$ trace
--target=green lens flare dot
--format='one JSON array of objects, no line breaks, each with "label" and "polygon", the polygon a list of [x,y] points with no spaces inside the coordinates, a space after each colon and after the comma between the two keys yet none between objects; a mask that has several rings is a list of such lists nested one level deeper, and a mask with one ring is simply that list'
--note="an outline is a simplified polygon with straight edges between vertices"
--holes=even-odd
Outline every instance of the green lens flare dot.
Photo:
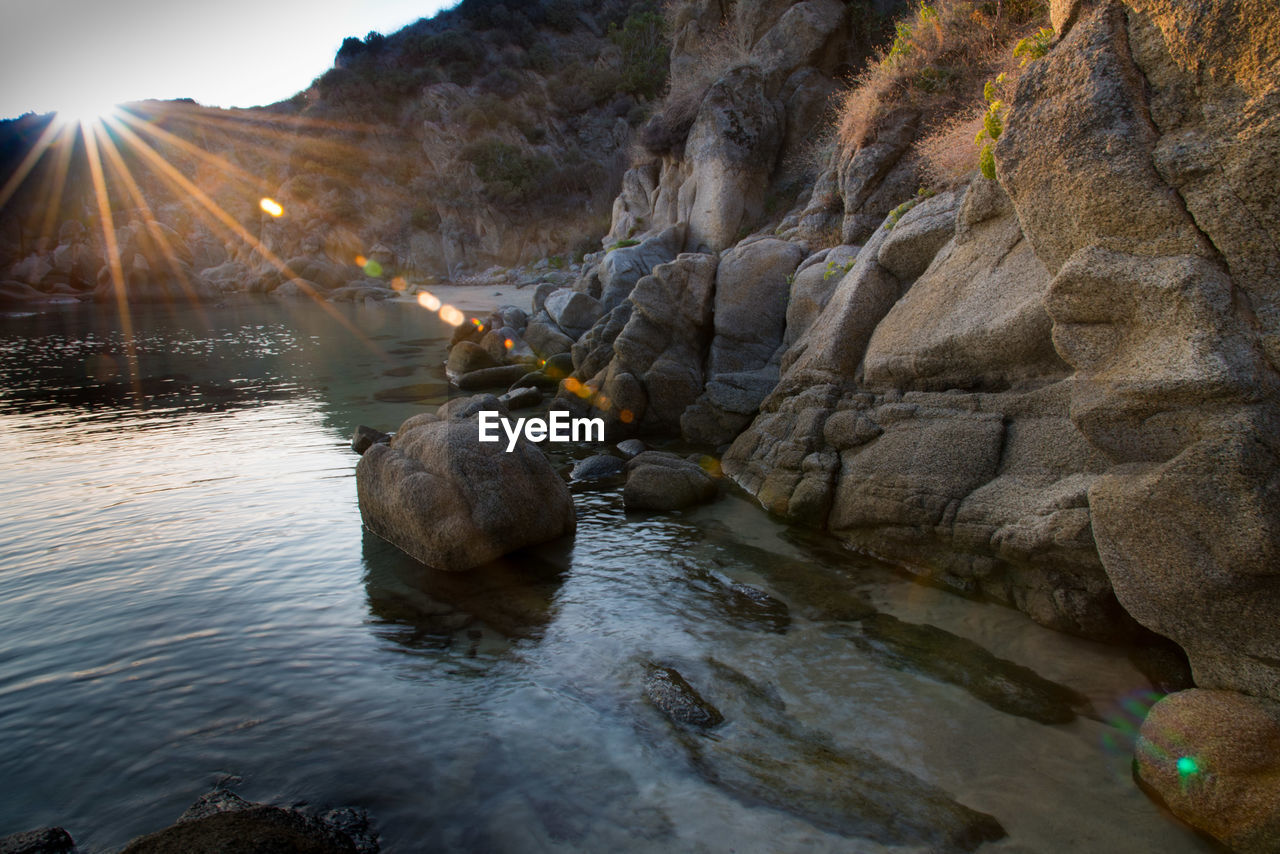
[{"label": "green lens flare dot", "polygon": [[1181,776],[1186,777],[1195,774],[1200,770],[1197,761],[1193,758],[1189,756],[1183,756],[1178,759],[1176,763],[1177,771]]}]

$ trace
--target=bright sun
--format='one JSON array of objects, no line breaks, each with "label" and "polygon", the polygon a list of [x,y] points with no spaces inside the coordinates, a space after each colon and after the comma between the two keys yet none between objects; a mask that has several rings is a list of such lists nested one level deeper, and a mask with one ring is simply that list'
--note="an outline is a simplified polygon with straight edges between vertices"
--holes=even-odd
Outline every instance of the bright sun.
[{"label": "bright sun", "polygon": [[108,97],[95,95],[89,92],[83,92],[64,101],[64,106],[57,111],[56,120],[61,124],[67,125],[74,124],[85,125],[111,117],[117,110],[117,104]]}]

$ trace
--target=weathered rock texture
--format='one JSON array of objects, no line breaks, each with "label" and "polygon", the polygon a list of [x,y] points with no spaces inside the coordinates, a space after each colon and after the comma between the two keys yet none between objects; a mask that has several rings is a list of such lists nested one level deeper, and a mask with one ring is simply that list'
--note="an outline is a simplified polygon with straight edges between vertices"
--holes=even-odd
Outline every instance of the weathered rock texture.
[{"label": "weathered rock texture", "polygon": [[361,514],[367,528],[429,566],[449,570],[463,570],[494,559],[515,549],[558,538],[575,530],[575,518],[569,490],[537,447],[521,440],[510,454],[505,451],[505,442],[481,443],[477,437],[477,422],[463,418],[440,420],[430,415],[418,415],[403,423],[389,444],[372,445],[361,458],[356,473]]}]

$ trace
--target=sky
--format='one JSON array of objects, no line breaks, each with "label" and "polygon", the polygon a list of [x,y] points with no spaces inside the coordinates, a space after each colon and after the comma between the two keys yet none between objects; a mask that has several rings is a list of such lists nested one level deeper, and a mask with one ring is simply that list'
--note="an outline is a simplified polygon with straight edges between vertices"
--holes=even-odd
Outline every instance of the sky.
[{"label": "sky", "polygon": [[457,0],[368,0],[359,3],[334,0],[11,0],[0,0],[0,118],[59,110],[88,118],[113,104],[133,100],[189,97],[207,106],[253,106],[277,102],[301,90],[332,65],[334,54],[346,36],[362,37],[371,30],[387,33],[455,4]]}]

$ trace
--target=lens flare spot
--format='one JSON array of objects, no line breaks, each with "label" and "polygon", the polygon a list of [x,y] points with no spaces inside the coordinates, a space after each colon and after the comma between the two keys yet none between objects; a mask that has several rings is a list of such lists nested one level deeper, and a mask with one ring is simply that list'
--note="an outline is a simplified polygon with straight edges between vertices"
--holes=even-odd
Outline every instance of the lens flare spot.
[{"label": "lens flare spot", "polygon": [[594,405],[598,408],[606,411],[610,408],[611,402],[607,396],[603,394],[599,394],[594,401]]},{"label": "lens flare spot", "polygon": [[273,217],[279,217],[283,215],[284,209],[282,205],[273,199],[264,196],[259,203],[260,209]]},{"label": "lens flare spot", "polygon": [[567,391],[577,394],[582,387],[582,385],[576,378],[570,377],[564,380],[564,386]]},{"label": "lens flare spot", "polygon": [[509,350],[513,348],[514,344],[513,340],[509,338],[505,338],[503,344],[504,348]]},{"label": "lens flare spot", "polygon": [[429,292],[423,291],[417,295],[417,302],[424,308],[430,311],[436,311],[440,309],[442,304],[439,298]]},{"label": "lens flare spot", "polygon": [[478,329],[483,329],[483,323],[478,319],[473,317],[469,321]]},{"label": "lens flare spot", "polygon": [[402,292],[406,290],[408,286],[405,279],[397,276],[392,279],[390,283],[393,290],[398,292]]},{"label": "lens flare spot", "polygon": [[380,263],[373,259],[369,259],[362,265],[365,276],[373,278],[377,278],[382,277],[383,269]]},{"label": "lens flare spot", "polygon": [[460,326],[465,320],[465,316],[460,310],[450,305],[446,304],[439,309],[439,315],[442,321],[452,326]]},{"label": "lens flare spot", "polygon": [[1199,773],[1200,769],[1199,765],[1196,759],[1190,756],[1182,756],[1176,760],[1176,766],[1179,776],[1184,779]]},{"label": "lens flare spot", "polygon": [[634,420],[634,414],[628,409],[623,409],[618,413],[618,417],[621,422],[629,424]]},{"label": "lens flare spot", "polygon": [[723,472],[720,461],[713,457],[703,455],[699,461],[699,466],[711,476],[718,478],[723,476]]}]

